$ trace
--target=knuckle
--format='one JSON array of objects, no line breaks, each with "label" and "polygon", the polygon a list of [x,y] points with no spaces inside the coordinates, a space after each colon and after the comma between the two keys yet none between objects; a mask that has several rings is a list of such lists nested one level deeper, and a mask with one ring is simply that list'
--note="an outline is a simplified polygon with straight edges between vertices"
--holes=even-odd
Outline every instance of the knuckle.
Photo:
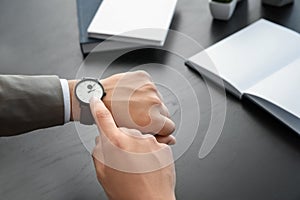
[{"label": "knuckle", "polygon": [[147,137],[148,141],[153,144],[154,144],[158,143],[155,137],[154,136],[149,134]]},{"label": "knuckle", "polygon": [[99,119],[108,118],[110,117],[110,114],[108,110],[99,110],[101,111],[96,111],[96,113],[95,113],[97,118]]},{"label": "knuckle", "polygon": [[155,92],[157,92],[157,89],[154,83],[152,82],[149,82],[145,83],[143,87],[147,89],[148,90]]},{"label": "knuckle", "polygon": [[142,70],[139,70],[135,72],[137,76],[147,78],[145,79],[150,79],[151,77],[147,72]]},{"label": "knuckle", "polygon": [[158,143],[159,148],[161,149],[165,149],[169,151],[171,151],[171,147],[169,145],[162,143]]},{"label": "knuckle", "polygon": [[155,104],[162,105],[162,101],[156,96],[152,97],[149,97],[148,100],[151,104]]},{"label": "knuckle", "polygon": [[115,137],[117,138],[111,138],[109,139],[112,144],[116,147],[122,149],[126,148],[125,147],[122,141],[119,137]]},{"label": "knuckle", "polygon": [[115,138],[112,142],[115,146],[121,149],[123,149],[124,146],[122,144],[120,140],[116,139]]}]

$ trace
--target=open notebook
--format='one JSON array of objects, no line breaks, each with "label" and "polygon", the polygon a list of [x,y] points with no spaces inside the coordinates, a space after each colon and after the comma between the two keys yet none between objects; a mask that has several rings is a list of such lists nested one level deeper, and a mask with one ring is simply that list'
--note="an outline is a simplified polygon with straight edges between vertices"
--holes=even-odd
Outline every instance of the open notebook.
[{"label": "open notebook", "polygon": [[247,97],[262,107],[300,134],[300,34],[289,29],[263,19],[261,19],[256,22],[217,43],[192,57],[186,63],[187,65],[213,81],[217,82],[218,78],[222,79],[227,90],[239,98]]}]

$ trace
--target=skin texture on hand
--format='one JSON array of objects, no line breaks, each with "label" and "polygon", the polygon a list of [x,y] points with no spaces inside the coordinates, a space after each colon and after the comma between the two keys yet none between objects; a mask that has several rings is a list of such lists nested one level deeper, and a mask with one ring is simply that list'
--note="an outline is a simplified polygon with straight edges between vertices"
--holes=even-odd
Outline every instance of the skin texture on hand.
[{"label": "skin texture on hand", "polygon": [[[143,71],[137,71],[135,72],[130,72],[117,74],[101,80],[100,81],[104,88],[106,95],[103,99],[103,102],[110,111],[118,127],[124,127],[138,130],[144,133],[150,133],[154,135],[159,142],[170,144],[175,144],[175,138],[171,134],[175,128],[175,124],[170,118],[168,110],[164,104],[158,90],[152,81],[150,75]],[[72,116],[71,120],[79,120],[80,116],[80,106],[74,94],[74,88],[76,84],[75,80],[69,81],[72,110],[71,116]]]},{"label": "skin texture on hand", "polygon": [[169,146],[165,144],[158,143],[154,136],[149,134],[144,135],[139,131],[134,129],[118,128],[110,112],[100,100],[96,99],[92,99],[91,104],[91,109],[101,135],[96,138],[96,146],[93,152],[93,159],[98,179],[110,200],[138,200],[143,199],[152,200],[171,200],[175,199],[174,191],[175,187],[175,171],[172,153]]}]

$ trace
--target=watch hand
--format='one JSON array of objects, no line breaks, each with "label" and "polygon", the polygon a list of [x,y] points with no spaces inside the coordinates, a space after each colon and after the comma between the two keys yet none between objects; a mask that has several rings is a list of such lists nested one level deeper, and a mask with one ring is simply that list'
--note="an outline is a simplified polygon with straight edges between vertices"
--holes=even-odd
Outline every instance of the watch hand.
[{"label": "watch hand", "polygon": [[90,93],[96,90],[97,89],[94,89],[89,91],[87,92]]}]

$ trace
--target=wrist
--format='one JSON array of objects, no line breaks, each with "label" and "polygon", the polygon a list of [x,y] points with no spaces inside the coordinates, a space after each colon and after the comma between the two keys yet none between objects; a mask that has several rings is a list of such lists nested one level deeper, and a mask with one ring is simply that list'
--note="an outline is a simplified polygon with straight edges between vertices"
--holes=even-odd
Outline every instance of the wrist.
[{"label": "wrist", "polygon": [[70,120],[73,121],[79,121],[80,117],[80,104],[77,99],[75,95],[75,92],[74,92],[76,84],[79,81],[77,80],[68,80],[69,89],[70,97],[70,103],[71,107]]}]

